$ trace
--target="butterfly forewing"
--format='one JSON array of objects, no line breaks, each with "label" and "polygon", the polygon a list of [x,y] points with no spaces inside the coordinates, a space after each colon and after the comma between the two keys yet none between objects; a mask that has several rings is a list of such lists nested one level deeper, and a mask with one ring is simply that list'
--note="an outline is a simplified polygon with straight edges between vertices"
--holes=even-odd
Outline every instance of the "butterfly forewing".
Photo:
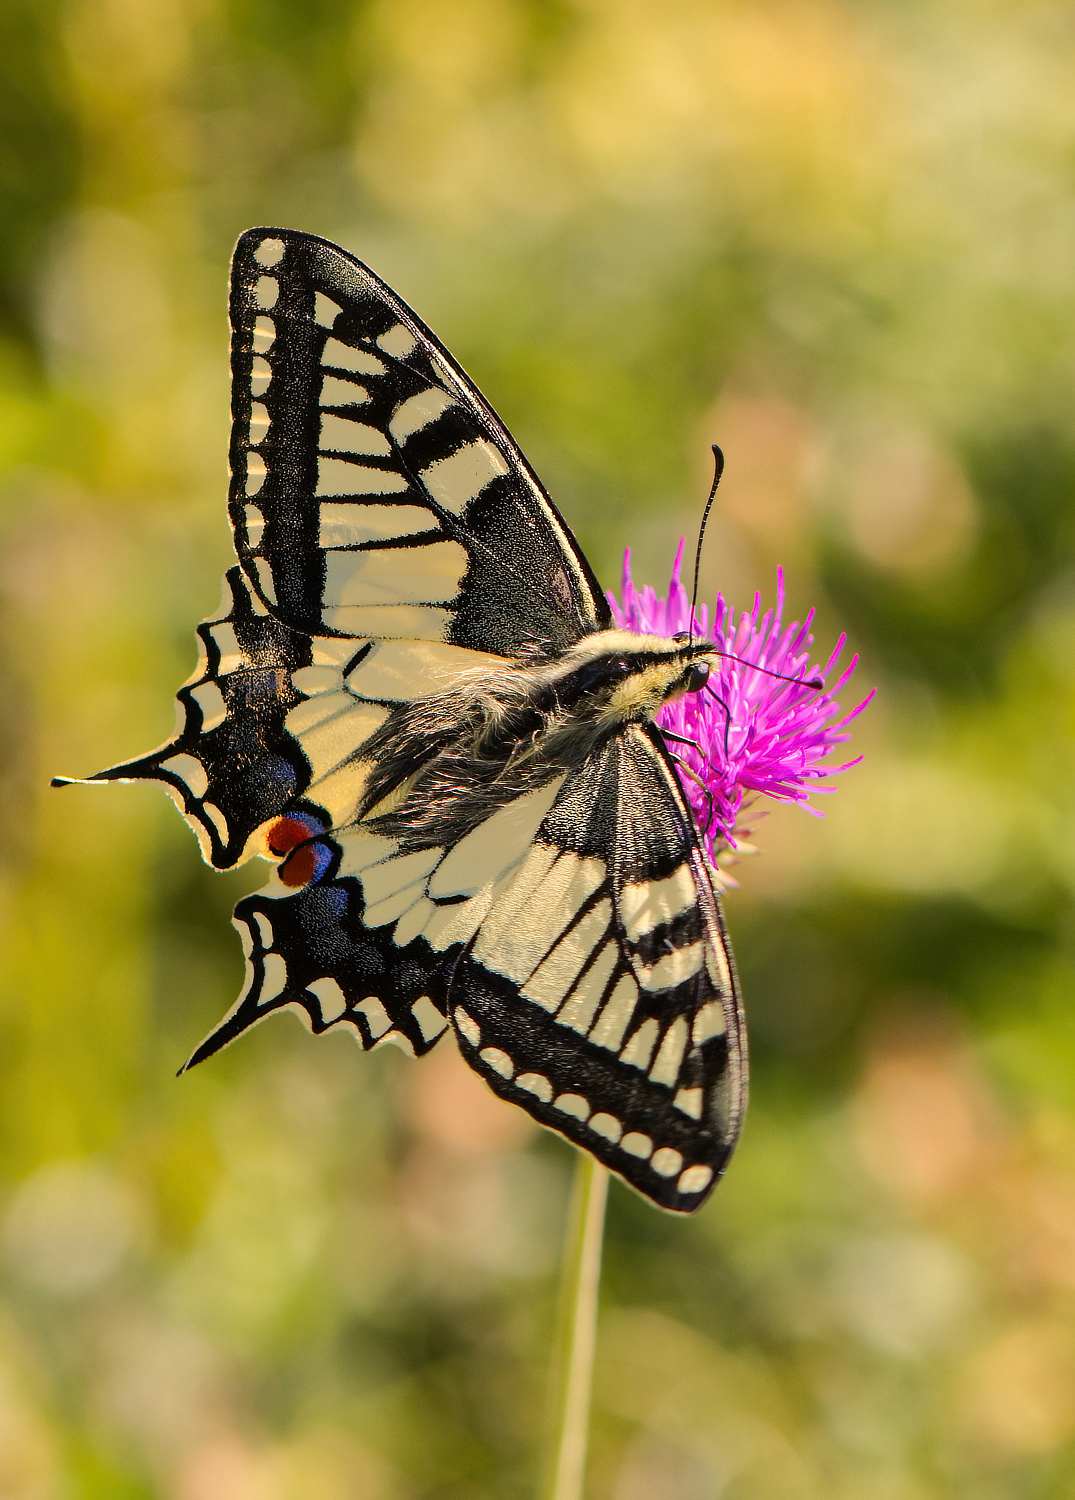
[{"label": "butterfly forewing", "polygon": [[216,868],[230,868],[266,848],[254,835],[267,823],[289,810],[300,811],[311,779],[311,763],[286,725],[304,698],[297,685],[313,660],[316,643],[273,619],[251,591],[240,568],[234,567],[226,575],[221,609],[197,628],[201,658],[193,675],[177,694],[178,726],[175,737],[153,753],[98,773],[91,780],[153,780],[162,782],[197,835],[205,859]]},{"label": "butterfly forewing", "polygon": [[233,397],[230,510],[239,556],[267,609],[288,626],[305,633],[435,641],[510,655],[538,644],[564,647],[609,619],[608,606],[570,533],[499,419],[425,325],[363,264],[326,241],[284,229],[251,230],[240,239],[233,259],[231,296]]},{"label": "butterfly forewing", "polygon": [[675,1210],[693,1210],[712,1189],[734,1146],[745,1102],[745,1040],[732,961],[711,882],[682,795],[656,743],[642,728],[631,728],[564,782],[515,880],[499,894],[454,971],[448,1005],[465,1056],[498,1093],[589,1151],[655,1202]]}]

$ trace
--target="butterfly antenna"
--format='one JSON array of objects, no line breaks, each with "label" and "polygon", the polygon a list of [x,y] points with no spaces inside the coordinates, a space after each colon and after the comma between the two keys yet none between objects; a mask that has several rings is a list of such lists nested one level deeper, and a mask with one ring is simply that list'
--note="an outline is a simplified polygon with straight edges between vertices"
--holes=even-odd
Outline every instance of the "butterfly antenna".
[{"label": "butterfly antenna", "polygon": [[795,685],[805,686],[814,690],[821,690],[824,686],[823,680],[818,676],[808,679],[790,676],[745,660],[731,652],[714,650],[711,654],[735,661],[743,667]]},{"label": "butterfly antenna", "polygon": [[[712,444],[714,460],[714,476],[699,528],[696,552],[688,638],[688,644],[692,646],[696,606],[699,584],[701,554],[706,527],[725,466],[724,454],[718,444]],[[714,655],[723,656],[738,661],[742,665],[774,678],[795,684],[803,685],[815,690],[820,690],[824,687],[821,678],[816,676],[808,680],[790,676],[744,661],[731,652],[714,651]],[[722,699],[717,699],[724,707],[730,723],[730,715]]]},{"label": "butterfly antenna", "polygon": [[689,644],[693,644],[693,629],[695,621],[695,610],[699,585],[700,563],[706,525],[725,466],[725,459],[721,448],[714,443],[712,447],[715,469],[713,481],[705,507],[699,529],[696,551],[693,586],[689,624]]}]

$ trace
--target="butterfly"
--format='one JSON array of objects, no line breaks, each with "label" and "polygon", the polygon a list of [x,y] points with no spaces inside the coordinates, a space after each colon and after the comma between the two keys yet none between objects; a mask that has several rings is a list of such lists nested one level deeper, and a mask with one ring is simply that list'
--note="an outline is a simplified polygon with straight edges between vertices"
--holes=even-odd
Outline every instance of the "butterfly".
[{"label": "butterfly", "polygon": [[242,234],[233,257],[230,288],[232,400],[229,511],[238,563],[227,572],[221,609],[198,626],[200,663],[178,694],[178,733],[158,750],[87,779],[162,782],[218,870],[260,855],[276,866],[267,885],[234,909],[247,962],[237,1003],[189,1058],[192,1067],[277,1010],[295,1010],[315,1033],[344,1028],[367,1050],[390,1042],[419,1057],[451,1029],[463,1056],[497,1094],[594,1156],[656,1205],[684,1213],[700,1207],[722,1173],[737,1137],[746,1097],[746,1041],[735,970],[711,869],[655,714],[666,700],[706,684],[706,643],[619,631],[586,557],[506,428],[443,345],[382,280],[349,253],[311,234],[265,227]]}]

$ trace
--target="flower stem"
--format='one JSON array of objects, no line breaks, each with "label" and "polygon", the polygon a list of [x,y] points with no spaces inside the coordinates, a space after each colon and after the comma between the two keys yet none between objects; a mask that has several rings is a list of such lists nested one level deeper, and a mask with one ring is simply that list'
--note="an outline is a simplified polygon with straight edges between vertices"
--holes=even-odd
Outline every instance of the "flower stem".
[{"label": "flower stem", "polygon": [[608,1181],[608,1171],[584,1151],[578,1151],[564,1255],[560,1325],[554,1353],[555,1407],[555,1443],[542,1500],[583,1500],[584,1475],[589,1421],[604,1220]]}]

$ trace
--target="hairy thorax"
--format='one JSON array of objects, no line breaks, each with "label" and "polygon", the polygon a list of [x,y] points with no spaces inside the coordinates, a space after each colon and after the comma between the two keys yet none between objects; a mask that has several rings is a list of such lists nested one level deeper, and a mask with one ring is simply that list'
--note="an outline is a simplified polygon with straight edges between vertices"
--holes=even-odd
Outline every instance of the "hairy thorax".
[{"label": "hairy thorax", "polygon": [[553,657],[537,652],[496,671],[473,676],[445,691],[399,706],[363,748],[362,757],[371,767],[359,816],[372,829],[397,838],[413,849],[456,840],[507,802],[582,764],[609,738],[630,724],[652,719],[665,703],[706,685],[712,644],[608,630],[586,636],[568,651]]}]

